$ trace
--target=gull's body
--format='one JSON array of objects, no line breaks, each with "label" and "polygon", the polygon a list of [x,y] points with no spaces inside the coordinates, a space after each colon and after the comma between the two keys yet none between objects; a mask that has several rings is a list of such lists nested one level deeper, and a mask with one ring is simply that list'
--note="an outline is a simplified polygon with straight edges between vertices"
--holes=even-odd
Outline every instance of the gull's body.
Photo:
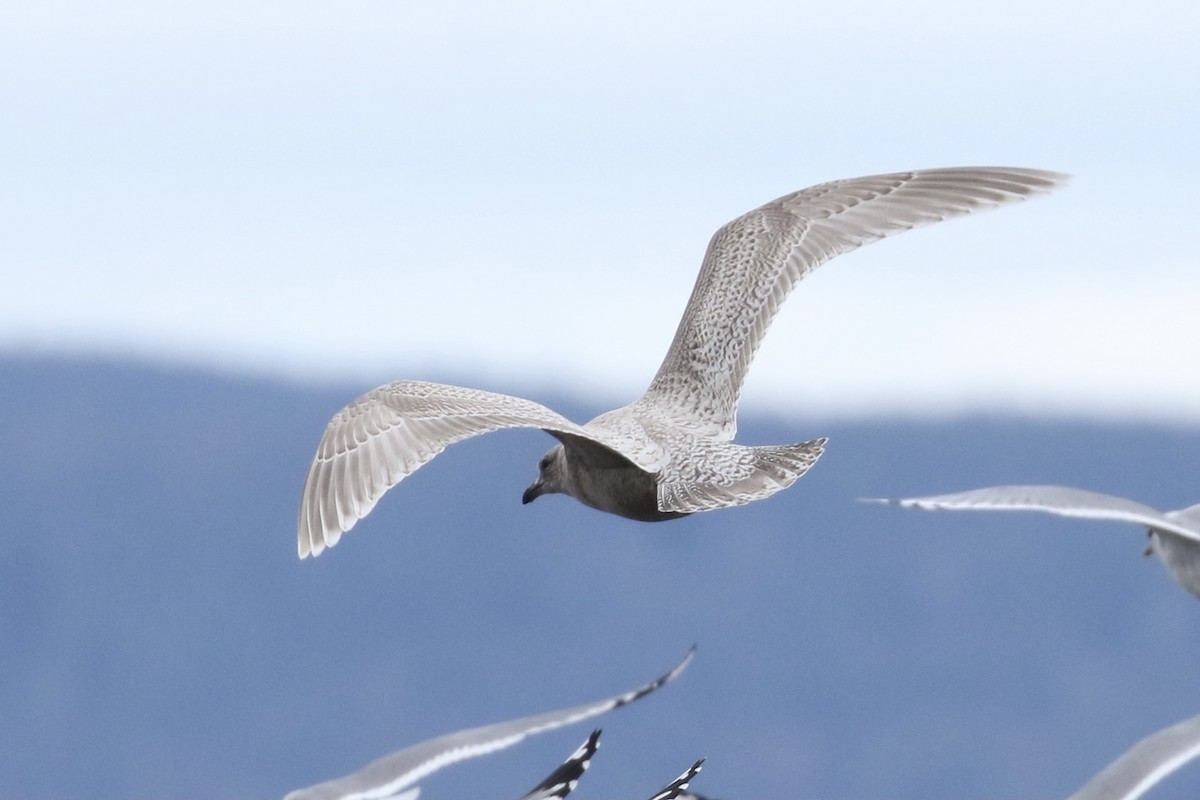
[{"label": "gull's body", "polygon": [[1005,168],[951,168],[863,177],[818,185],[777,199],[722,226],[711,239],[690,298],[666,356],[643,396],[580,426],[535,402],[502,394],[425,382],[400,381],[372,390],[335,415],[325,431],[305,482],[298,522],[299,556],[319,555],[372,509],[384,492],[455,442],[502,428],[542,428],[560,441],[542,460],[537,481],[524,493],[524,503],[546,493],[565,493],[594,508],[633,519],[653,521],[760,500],[794,483],[822,454],[825,438],[782,446],[748,447],[733,443],[740,392],[751,361],[776,312],[796,283],[825,261],[863,245],[920,226],[989,209],[1051,191],[1063,183],[1064,175],[1036,170]]},{"label": "gull's body", "polygon": [[1068,517],[1128,522],[1147,528],[1150,541],[1146,554],[1156,553],[1174,580],[1195,596],[1200,597],[1200,504],[1164,513],[1129,499],[1069,487],[1030,485],[1026,486],[997,486],[950,494],[882,501],[899,505],[930,510],[1035,510]]},{"label": "gull's body", "polygon": [[284,800],[379,800],[402,797],[411,800],[416,797],[415,783],[450,764],[498,751],[517,744],[528,736],[572,724],[626,705],[647,695],[674,679],[687,667],[694,655],[694,646],[677,666],[654,681],[628,693],[578,706],[456,732],[422,742],[378,759],[353,774],[289,793]]}]

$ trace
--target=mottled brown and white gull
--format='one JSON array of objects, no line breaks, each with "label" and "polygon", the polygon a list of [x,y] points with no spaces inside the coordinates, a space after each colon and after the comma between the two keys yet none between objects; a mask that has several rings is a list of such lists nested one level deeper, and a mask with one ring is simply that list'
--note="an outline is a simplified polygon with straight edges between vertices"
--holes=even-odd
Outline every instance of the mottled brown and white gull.
[{"label": "mottled brown and white gull", "polygon": [[1157,554],[1173,579],[1194,596],[1200,598],[1200,504],[1164,513],[1133,500],[1076,488],[1050,485],[1014,485],[989,487],[949,494],[899,499],[869,499],[868,502],[879,502],[931,510],[1035,510],[1066,517],[1127,522],[1147,528],[1149,540],[1144,555]]},{"label": "mottled brown and white gull", "polygon": [[499,393],[419,381],[397,381],[370,391],[333,416],[320,442],[303,488],[298,524],[298,555],[318,555],[368,514],[386,491],[456,441],[504,428],[540,428],[560,440],[540,461],[538,478],[523,494],[525,504],[546,493],[564,493],[594,508],[636,520],[655,521],[762,500],[795,483],[821,456],[827,439],[819,438],[797,444],[753,447],[734,444],[739,396],[751,361],[775,314],[796,283],[823,262],[866,244],[922,226],[1044,194],[1064,184],[1065,175],[1033,169],[974,167],[923,170],[832,181],[780,197],[722,226],[710,241],[695,286],[665,358],[645,393],[632,403],[579,425],[536,402]]}]

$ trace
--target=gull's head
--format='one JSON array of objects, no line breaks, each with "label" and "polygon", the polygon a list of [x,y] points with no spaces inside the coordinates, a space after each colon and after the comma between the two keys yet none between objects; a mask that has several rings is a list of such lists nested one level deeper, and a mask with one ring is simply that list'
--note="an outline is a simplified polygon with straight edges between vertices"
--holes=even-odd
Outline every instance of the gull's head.
[{"label": "gull's head", "polygon": [[1147,555],[1153,553],[1158,556],[1173,579],[1194,596],[1200,599],[1200,542],[1185,537],[1166,530],[1151,528],[1149,532],[1149,544],[1145,551]]},{"label": "gull's head", "polygon": [[558,493],[566,493],[566,457],[563,445],[560,443],[547,452],[539,462],[539,476],[525,491],[522,498],[522,503],[527,504],[543,494]]}]

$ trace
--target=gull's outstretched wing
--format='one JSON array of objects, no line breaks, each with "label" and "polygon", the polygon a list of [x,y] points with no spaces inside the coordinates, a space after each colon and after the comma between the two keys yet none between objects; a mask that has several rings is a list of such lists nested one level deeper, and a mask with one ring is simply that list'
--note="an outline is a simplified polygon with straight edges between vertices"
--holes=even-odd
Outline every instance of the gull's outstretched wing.
[{"label": "gull's outstretched wing", "polygon": [[583,774],[589,767],[591,759],[598,749],[601,730],[597,729],[591,735],[568,759],[536,787],[520,800],[561,800],[572,792]]},{"label": "gull's outstretched wing", "polygon": [[700,759],[691,767],[668,785],[652,796],[649,800],[679,800],[688,796],[686,792],[690,782],[701,770],[704,759]]},{"label": "gull's outstretched wing", "polygon": [[1136,800],[1151,788],[1200,754],[1200,715],[1159,731],[1142,740],[1095,776],[1068,800]]},{"label": "gull's outstretched wing", "polygon": [[1031,169],[981,167],[937,169],[854,178],[817,185],[777,199],[726,224],[712,238],[690,298],[667,355],[643,398],[693,433],[731,440],[736,430],[736,412],[740,391],[753,357],[776,312],[798,280],[829,259],[885,237],[939,221],[989,209],[1051,191],[1064,183],[1066,175]]},{"label": "gull's outstretched wing", "polygon": [[[390,488],[443,451],[448,445],[471,437],[506,428],[539,428],[556,435],[574,436],[622,452],[619,440],[606,438],[604,431],[589,432],[544,406],[526,399],[480,390],[426,382],[398,381],[370,391],[337,413],[326,427],[305,481],[298,518],[298,551],[300,558],[317,555],[334,544],[375,506],[380,497]],[[626,455],[636,463],[641,457],[636,447]]]},{"label": "gull's outstretched wing", "polygon": [[[1018,485],[990,487],[956,493],[924,497],[897,499],[871,499],[870,502],[880,502],[932,510],[1038,510],[1062,516],[1127,522],[1170,533],[1195,541],[1200,541],[1200,531],[1169,515],[1132,500],[1070,487],[1039,485]],[[1191,510],[1186,508],[1183,512],[1171,512],[1177,515]]]},{"label": "gull's outstretched wing", "polygon": [[515,745],[528,736],[572,724],[626,705],[647,695],[674,679],[688,666],[695,653],[694,645],[678,665],[654,681],[628,693],[578,706],[452,733],[426,741],[375,760],[362,769],[347,776],[289,793],[284,800],[379,800],[390,798],[444,767],[463,760],[491,753]]}]

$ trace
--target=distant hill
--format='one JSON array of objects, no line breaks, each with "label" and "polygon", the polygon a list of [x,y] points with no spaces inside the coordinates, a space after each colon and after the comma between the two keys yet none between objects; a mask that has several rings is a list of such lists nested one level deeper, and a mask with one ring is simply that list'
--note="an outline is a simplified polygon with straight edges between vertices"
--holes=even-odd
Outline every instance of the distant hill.
[{"label": "distant hill", "polygon": [[[457,445],[394,490],[338,547],[312,562],[296,559],[294,534],[298,495],[310,457],[328,417],[368,386],[315,389],[146,364],[0,358],[0,592],[0,797],[269,797],[349,771],[384,753],[439,733],[589,700],[633,687],[666,669],[697,641],[698,659],[675,686],[600,721],[605,741],[579,797],[638,797],[707,756],[701,792],[725,798],[1063,798],[1138,738],[1200,711],[1200,603],[1170,582],[1160,564],[1140,558],[1145,536],[1133,528],[1031,515],[934,514],[859,504],[859,496],[935,493],[998,483],[1062,483],[1131,496],[1163,509],[1200,502],[1200,429],[1012,418],[819,420],[743,418],[740,440],[758,444],[830,436],[828,454],[798,485],[764,503],[655,525],[616,520],[556,496],[522,508],[519,497],[552,439],[535,431],[504,432]],[[426,781],[423,798],[519,797],[587,735],[582,729],[557,732]],[[1160,786],[1155,798],[1200,796],[1200,768]],[[541,397],[574,419],[587,419],[578,399]]]}]

